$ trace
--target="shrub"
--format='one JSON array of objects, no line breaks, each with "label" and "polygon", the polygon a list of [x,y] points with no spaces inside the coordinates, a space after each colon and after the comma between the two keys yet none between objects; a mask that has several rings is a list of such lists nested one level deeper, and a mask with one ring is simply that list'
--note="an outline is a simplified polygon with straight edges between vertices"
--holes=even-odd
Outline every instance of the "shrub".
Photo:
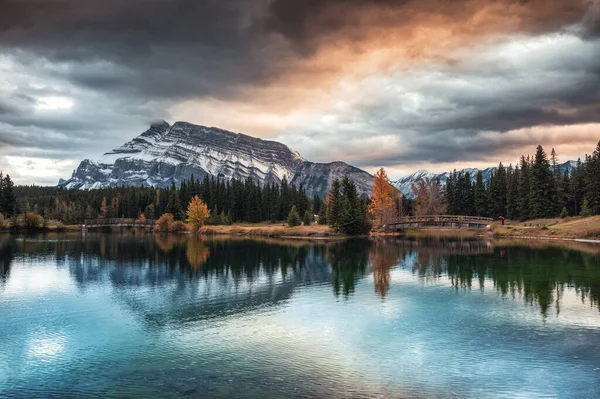
[{"label": "shrub", "polygon": [[291,209],[288,215],[287,220],[287,224],[291,227],[299,226],[302,222],[299,214],[295,205],[291,208]]},{"label": "shrub", "polygon": [[177,233],[188,231],[188,225],[185,223],[181,221],[175,221],[169,225],[169,231]]},{"label": "shrub", "polygon": [[27,229],[39,229],[43,227],[44,222],[42,217],[36,213],[32,212],[27,212],[19,216],[17,223],[19,227]]},{"label": "shrub", "polygon": [[567,207],[563,207],[563,208],[560,214],[560,218],[563,219],[564,219],[569,216],[568,212],[566,208]]},{"label": "shrub", "polygon": [[173,215],[169,213],[164,213],[158,220],[155,225],[154,230],[158,232],[166,232],[170,230],[170,226],[174,221],[174,217]]}]

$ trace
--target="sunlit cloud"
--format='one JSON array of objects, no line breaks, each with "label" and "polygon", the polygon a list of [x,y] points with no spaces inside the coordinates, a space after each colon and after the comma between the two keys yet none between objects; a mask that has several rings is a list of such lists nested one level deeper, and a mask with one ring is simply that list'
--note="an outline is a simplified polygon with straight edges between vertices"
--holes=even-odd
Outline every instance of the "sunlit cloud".
[{"label": "sunlit cloud", "polygon": [[[143,132],[153,120],[165,119],[171,122],[182,120],[281,141],[317,163],[342,160],[371,171],[384,165],[392,178],[425,167],[437,172],[445,168],[510,163],[537,144],[554,147],[566,158],[575,159],[592,150],[600,135],[596,129],[600,119],[600,38],[598,24],[599,3],[586,0],[522,1],[515,0],[450,2],[436,0],[414,1],[324,1],[276,0],[265,3],[259,0],[205,1],[179,8],[179,0],[159,3],[151,13],[143,1],[91,3],[67,0],[68,8],[21,5],[8,9],[0,25],[0,155],[68,160],[75,166],[82,158],[92,158],[117,147]],[[153,17],[156,11],[175,22],[167,29]],[[20,171],[19,183],[43,182]]]}]

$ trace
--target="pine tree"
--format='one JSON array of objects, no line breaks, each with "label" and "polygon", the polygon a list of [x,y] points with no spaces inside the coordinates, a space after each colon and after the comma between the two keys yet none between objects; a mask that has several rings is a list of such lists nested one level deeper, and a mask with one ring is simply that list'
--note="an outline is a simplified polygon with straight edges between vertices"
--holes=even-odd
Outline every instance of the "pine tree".
[{"label": "pine tree", "polygon": [[587,200],[589,209],[592,214],[600,214],[600,141],[592,156],[588,157],[585,168],[585,199]]},{"label": "pine tree", "polygon": [[341,182],[337,179],[335,179],[332,184],[331,188],[328,194],[327,199],[328,210],[327,217],[328,223],[335,231],[339,230],[341,225],[342,219],[343,203]]},{"label": "pine tree", "polygon": [[148,204],[145,208],[144,213],[147,219],[148,219],[152,220],[156,218],[156,213],[154,204]]},{"label": "pine tree", "polygon": [[354,182],[346,175],[341,182],[343,193],[342,199],[343,205],[342,215],[341,218],[340,231],[349,235],[356,235],[365,233],[368,228],[368,223],[366,223],[367,211],[366,206],[361,202]]},{"label": "pine tree", "polygon": [[484,217],[488,215],[488,202],[487,193],[483,181],[483,176],[481,172],[478,172],[476,179],[474,190],[474,202],[475,212],[477,216]]},{"label": "pine tree", "polygon": [[166,208],[165,212],[172,214],[175,220],[183,220],[184,216],[183,217],[183,212],[179,198],[177,189],[173,188],[169,190],[169,199]]},{"label": "pine tree", "polygon": [[[568,170],[566,170],[562,176],[559,181],[558,186],[558,208],[566,210],[568,217],[569,213],[569,209],[573,209],[573,198],[571,192],[571,181]],[[562,216],[562,210],[561,213]]]},{"label": "pine tree", "polygon": [[519,179],[520,171],[518,167],[513,170],[509,167],[508,182],[507,205],[507,218],[515,220],[520,219],[519,208],[518,204],[519,198]]},{"label": "pine tree", "polygon": [[520,176],[518,190],[518,212],[520,220],[526,220],[530,218],[531,213],[530,200],[529,202],[531,188],[530,187],[531,174],[531,170],[529,158],[524,158],[526,157],[522,155],[520,163]]},{"label": "pine tree", "polygon": [[572,200],[573,206],[572,204],[571,214],[576,215],[580,214],[581,207],[584,195],[584,189],[585,179],[584,168],[580,158],[578,159],[577,164],[571,175],[570,188],[570,193]]},{"label": "pine tree", "polygon": [[563,207],[560,215],[560,218],[563,219],[569,216],[568,212],[566,207]]},{"label": "pine tree", "polygon": [[312,218],[311,213],[307,210],[306,210],[303,217],[303,222],[304,226],[310,226],[312,223]]},{"label": "pine tree", "polygon": [[557,154],[554,148],[553,149],[552,147],[550,160],[552,169],[553,178],[555,183],[556,188],[561,177],[559,163]]},{"label": "pine tree", "polygon": [[583,202],[583,204],[581,210],[580,215],[584,217],[589,217],[593,215],[592,209],[591,208],[587,199],[586,198]]},{"label": "pine tree", "polygon": [[313,214],[317,215],[321,213],[322,199],[318,195],[314,195],[313,200]]},{"label": "pine tree", "polygon": [[288,226],[293,227],[295,227],[300,225],[302,221],[295,205],[293,205],[287,217],[287,222]]},{"label": "pine tree", "polygon": [[506,214],[507,202],[507,177],[506,170],[500,162],[498,169],[491,177],[489,187],[490,213],[493,219]]},{"label": "pine tree", "polygon": [[0,182],[1,186],[0,195],[0,213],[7,217],[13,217],[17,212],[17,202],[14,191],[14,184],[8,174],[2,178],[2,174],[0,172]]},{"label": "pine tree", "polygon": [[318,224],[321,225],[326,225],[328,224],[327,215],[327,207],[325,203],[322,203],[321,206],[318,216]]},{"label": "pine tree", "polygon": [[531,185],[530,198],[532,210],[531,218],[549,218],[554,217],[558,214],[556,200],[556,193],[553,176],[551,171],[549,162],[542,146],[538,146],[531,172]]}]

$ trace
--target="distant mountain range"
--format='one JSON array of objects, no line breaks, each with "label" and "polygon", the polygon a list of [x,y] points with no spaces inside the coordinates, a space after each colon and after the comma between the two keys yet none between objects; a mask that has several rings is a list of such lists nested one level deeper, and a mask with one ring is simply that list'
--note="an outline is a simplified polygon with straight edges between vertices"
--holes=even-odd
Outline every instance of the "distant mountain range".
[{"label": "distant mountain range", "polygon": [[[447,180],[451,172],[447,172],[438,174],[431,173],[425,170],[420,170],[410,175],[391,182],[393,185],[409,198],[414,198],[414,194],[412,189],[412,185],[422,179],[431,178],[435,178],[439,180],[442,186],[445,186]],[[497,167],[492,167],[485,169],[467,168],[456,172],[469,172],[472,182],[475,182],[478,173],[481,172],[484,183],[488,183],[493,173],[497,171]],[[567,161],[559,166],[562,175],[565,171],[570,171],[577,166],[577,161]]]},{"label": "distant mountain range", "polygon": [[[365,171],[342,162],[322,163],[309,162],[298,153],[281,143],[257,138],[216,128],[178,122],[172,125],[164,121],[150,125],[149,129],[134,139],[96,159],[84,159],[68,180],[60,179],[58,186],[70,189],[87,189],[126,186],[140,186],[167,187],[173,183],[177,185],[193,176],[199,179],[209,176],[226,179],[243,179],[250,178],[262,184],[280,183],[284,177],[293,185],[303,185],[309,196],[317,195],[324,197],[333,180],[348,175],[356,184],[360,194],[370,195],[373,184],[373,176]],[[391,183],[409,198],[413,198],[412,185],[423,178],[437,178],[444,186],[450,173],[433,174],[423,169]],[[488,181],[497,168],[482,169],[484,183]],[[561,173],[576,166],[576,161],[568,161],[560,165]],[[470,173],[473,182],[480,169],[470,168],[461,170]]]},{"label": "distant mountain range", "polygon": [[179,121],[172,125],[163,121],[151,125],[150,129],[119,148],[106,153],[98,159],[84,159],[68,180],[59,180],[59,187],[70,189],[86,189],[124,186],[143,186],[166,187],[173,183],[177,185],[193,176],[202,180],[206,175],[227,179],[243,179],[250,178],[262,184],[280,183],[284,177],[293,185],[303,185],[309,196],[318,195],[323,197],[333,180],[348,175],[356,184],[360,194],[371,194],[374,177],[366,172],[343,162],[321,163],[309,162],[298,153],[281,143],[257,138],[212,127],[201,126]]}]

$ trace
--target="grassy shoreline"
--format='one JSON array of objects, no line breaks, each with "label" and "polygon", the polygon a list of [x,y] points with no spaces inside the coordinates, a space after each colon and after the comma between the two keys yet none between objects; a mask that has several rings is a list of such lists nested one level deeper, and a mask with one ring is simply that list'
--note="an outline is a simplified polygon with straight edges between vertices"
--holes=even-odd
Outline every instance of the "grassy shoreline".
[{"label": "grassy shoreline", "polygon": [[208,225],[201,228],[200,234],[213,235],[253,236],[270,237],[291,238],[326,239],[337,239],[344,238],[347,236],[337,233],[327,226],[318,225],[289,227],[284,224],[267,224],[269,223],[249,224],[240,223],[231,225]]},{"label": "grassy shoreline", "polygon": [[510,221],[503,226],[497,223],[494,224],[490,227],[494,237],[507,238],[516,238],[529,239],[533,238],[554,239],[564,239],[571,240],[575,239],[600,240],[600,216],[596,216],[587,218],[577,217],[561,219],[542,219],[523,222],[514,222]]},{"label": "grassy shoreline", "polygon": [[[463,237],[493,239],[528,239],[551,240],[589,240],[593,242],[600,240],[600,216],[586,218],[544,219],[523,222],[509,221],[503,226],[495,221],[487,230],[468,229],[429,228],[399,232],[390,232],[372,231],[370,237],[403,236],[416,238],[423,237]],[[201,227],[200,234],[216,236],[234,236],[309,239],[343,239],[349,237],[336,232],[328,226],[318,225],[290,227],[283,223],[265,223],[252,224],[248,223],[238,223],[231,225],[208,225]],[[82,226],[74,225],[52,225],[33,230],[29,230],[7,226],[0,228],[0,232],[23,232],[27,231],[46,232],[57,232],[80,231]]]}]

